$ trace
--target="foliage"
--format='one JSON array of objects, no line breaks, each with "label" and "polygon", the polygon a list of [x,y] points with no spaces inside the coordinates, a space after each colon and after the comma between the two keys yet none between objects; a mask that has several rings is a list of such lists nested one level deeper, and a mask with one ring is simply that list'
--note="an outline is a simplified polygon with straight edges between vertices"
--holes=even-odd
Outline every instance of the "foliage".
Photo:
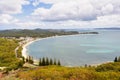
[{"label": "foliage", "polygon": [[119,73],[120,69],[120,62],[111,63],[113,62],[105,64],[100,65],[95,68],[96,70],[96,71],[100,72],[111,71],[118,71]]},{"label": "foliage", "polygon": [[34,57],[29,56],[26,58],[26,62],[31,63],[29,64],[33,64],[34,63],[33,58]]},{"label": "foliage", "polygon": [[120,62],[120,55],[117,61]]},{"label": "foliage", "polygon": [[58,35],[65,35],[78,34],[78,32],[74,31],[70,31],[58,30],[54,30],[50,29],[52,30],[48,29],[39,29],[31,30],[25,29],[23,30],[19,29],[21,30],[17,29],[19,30],[12,29],[14,30],[6,30],[0,31],[0,37],[16,37],[16,38],[29,36],[30,37],[46,37]]},{"label": "foliage", "polygon": [[[45,57],[39,59],[39,66],[43,66],[54,65],[59,65],[60,67],[61,64],[59,59],[57,64],[56,61],[56,59],[54,59],[54,60],[50,58],[50,60],[48,57],[44,58]],[[54,62],[54,63],[53,64],[53,62]]]},{"label": "foliage", "polygon": [[23,48],[22,47],[21,45],[17,51],[17,56],[18,58],[22,58],[22,54],[21,56],[22,52],[21,52]]},{"label": "foliage", "polygon": [[50,65],[53,65],[53,61],[54,60],[50,59]]},{"label": "foliage", "polygon": [[23,62],[24,61],[19,60],[21,59],[16,58],[15,53],[15,49],[18,45],[17,41],[12,39],[8,39],[0,38],[0,67],[7,67],[8,70],[15,69],[16,69],[22,66]]},{"label": "foliage", "polygon": [[120,62],[120,55],[119,57],[115,57],[114,62]]},{"label": "foliage", "polygon": [[58,60],[58,64],[57,65],[61,66],[60,60]]},{"label": "foliage", "polygon": [[118,61],[117,57],[115,57],[114,62],[117,62]]},{"label": "foliage", "polygon": [[[97,67],[86,67],[88,68],[82,67],[70,67],[54,66],[47,66],[41,67],[34,69],[26,71],[22,71],[17,74],[16,76],[24,80],[24,79],[27,80],[120,80],[120,63],[106,63],[108,64],[104,64]],[[111,68],[109,68],[107,69],[108,66],[110,66],[113,65],[114,67],[114,68],[112,71]],[[100,70],[102,71],[98,70],[100,71],[96,70],[99,68],[100,69],[100,66],[105,66]],[[102,70],[104,67],[105,69],[106,70]]]}]

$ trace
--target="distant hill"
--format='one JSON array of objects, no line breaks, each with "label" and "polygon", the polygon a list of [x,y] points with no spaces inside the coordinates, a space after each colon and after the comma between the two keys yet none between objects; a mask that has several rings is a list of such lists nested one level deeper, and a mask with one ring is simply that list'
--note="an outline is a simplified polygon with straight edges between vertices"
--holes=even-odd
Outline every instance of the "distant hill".
[{"label": "distant hill", "polygon": [[26,29],[12,29],[10,30],[1,30],[0,33],[0,37],[27,37],[25,36],[34,37],[45,37],[59,35],[65,35],[78,34],[78,32],[76,31],[67,31],[63,30],[51,29],[36,29],[32,30]]},{"label": "distant hill", "polygon": [[74,31],[83,32],[87,32],[97,30],[120,30],[120,28],[116,28],[110,27],[112,28],[87,28],[75,29],[63,29],[66,31]]},{"label": "distant hill", "polygon": [[120,28],[114,28],[110,27],[112,28],[95,28],[95,30],[120,30]]}]

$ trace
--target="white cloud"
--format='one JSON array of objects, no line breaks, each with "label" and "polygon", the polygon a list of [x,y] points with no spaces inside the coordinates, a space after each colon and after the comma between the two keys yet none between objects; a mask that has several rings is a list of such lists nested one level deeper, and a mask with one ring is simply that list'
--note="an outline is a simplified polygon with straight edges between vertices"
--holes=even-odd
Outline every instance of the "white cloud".
[{"label": "white cloud", "polygon": [[[33,0],[33,4],[36,4],[37,5],[42,2],[43,3],[50,4],[61,3],[61,2],[65,3],[70,1],[74,1],[72,0]],[[80,0],[75,0],[78,1]]]},{"label": "white cloud", "polygon": [[30,3],[26,0],[0,0],[0,14],[15,14],[22,13],[22,5],[26,5]]},{"label": "white cloud", "polygon": [[[120,26],[120,0],[1,0],[0,3],[0,26],[3,25],[8,25],[15,26],[19,28],[84,28],[103,27],[114,27]],[[37,7],[31,15],[26,15],[30,17],[23,16],[22,19],[16,19],[18,18],[11,16],[14,14],[22,13],[23,15],[22,11],[23,5],[31,4],[30,3],[30,1],[33,2],[32,5]],[[51,4],[53,5],[49,8],[43,8],[36,6],[39,5],[41,2],[46,4]]]},{"label": "white cloud", "polygon": [[27,5],[31,3],[27,0],[0,0],[0,27],[6,27],[4,26],[12,27],[13,26],[14,27],[15,26],[19,28],[24,27],[28,25],[29,27],[28,23],[29,24],[33,26],[33,23],[27,22],[28,21],[24,22],[22,20],[18,19],[11,14],[17,14],[22,13],[23,5]]},{"label": "white cloud", "polygon": [[[65,2],[65,0],[33,0],[33,4],[32,2],[33,6],[35,6],[39,5],[39,3],[43,2],[41,3],[52,4],[61,2]],[[70,1],[71,0],[69,0],[69,1]]]},{"label": "white cloud", "polygon": [[109,4],[103,7],[102,8],[102,13],[105,14],[109,14],[113,12],[114,8],[112,4]]},{"label": "white cloud", "polygon": [[101,0],[102,1],[98,0],[68,0],[70,1],[62,0],[40,0],[40,1],[38,0],[38,2],[51,3],[53,3],[53,6],[49,9],[42,8],[38,8],[31,14],[33,15],[41,20],[46,21],[55,21],[70,20],[78,20],[85,21],[97,19],[97,17],[102,16],[114,14],[120,14],[120,1],[116,0],[115,1],[111,0],[103,0],[105,1]]},{"label": "white cloud", "polygon": [[10,24],[14,23],[18,21],[18,19],[16,19],[13,17],[7,14],[0,14],[0,24]]},{"label": "white cloud", "polygon": [[53,5],[50,9],[40,8],[37,9],[31,14],[37,16],[42,20],[51,21],[68,20],[90,20],[96,18],[95,15],[96,17],[96,12],[94,8],[87,0],[81,1],[75,0],[77,1],[70,1],[66,3],[64,3],[62,2],[53,4]]},{"label": "white cloud", "polygon": [[50,28],[54,29],[55,27],[55,29],[64,28],[62,29],[67,28],[90,28],[105,27],[115,27],[113,26],[118,27],[120,26],[120,22],[119,24],[120,20],[120,15],[111,15],[107,16],[103,16],[97,17],[97,18],[96,20],[88,21],[80,21],[70,20],[64,21],[50,22],[33,21],[29,20],[30,21],[26,21],[16,20],[16,19],[12,17],[12,19],[9,15],[8,17],[9,21],[6,21],[10,23],[3,22],[5,23],[3,24],[6,24],[10,26],[10,25],[14,26],[18,26],[15,28],[23,28],[21,29],[28,28],[26,29],[35,28]]},{"label": "white cloud", "polygon": [[101,27],[119,27],[120,25],[119,21],[120,23],[120,15],[108,15],[106,16],[101,16],[97,18],[97,20],[93,21],[92,20],[90,24],[92,25],[90,26]]},{"label": "white cloud", "polygon": [[19,27],[28,28],[41,26],[43,24],[37,23],[39,22],[28,21],[24,22],[22,21],[18,21],[18,22],[13,25],[15,25]]}]

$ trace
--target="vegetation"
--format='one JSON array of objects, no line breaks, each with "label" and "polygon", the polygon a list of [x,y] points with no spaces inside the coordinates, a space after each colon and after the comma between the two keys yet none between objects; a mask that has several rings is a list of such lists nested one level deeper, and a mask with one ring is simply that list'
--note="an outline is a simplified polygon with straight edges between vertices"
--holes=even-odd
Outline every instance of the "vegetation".
[{"label": "vegetation", "polygon": [[114,62],[120,62],[120,55],[119,57],[115,57]]},{"label": "vegetation", "polygon": [[16,38],[29,36],[30,37],[46,37],[60,35],[65,35],[78,34],[78,32],[74,31],[69,31],[59,30],[45,29],[41,29],[29,30],[25,29],[23,30],[19,29],[21,30],[17,29],[19,30],[14,29],[12,30],[6,30],[0,31],[0,37],[16,37]]},{"label": "vegetation", "polygon": [[97,32],[82,32],[79,34],[100,34]]},{"label": "vegetation", "polygon": [[118,62],[114,63],[109,63],[100,65],[96,67],[70,67],[54,66],[47,66],[41,67],[34,69],[26,71],[22,71],[17,74],[16,77],[20,78],[24,80],[120,80],[120,63]]},{"label": "vegetation", "polygon": [[22,53],[22,48],[23,50],[22,46],[19,46],[18,50],[17,51],[17,57],[20,58],[23,56],[21,55]]},{"label": "vegetation", "polygon": [[[9,79],[2,79],[5,80],[10,80],[10,79],[17,80],[120,80],[120,57],[115,57],[114,62],[103,64],[95,67],[93,66],[87,66],[87,65],[84,67],[66,67],[60,66],[61,64],[59,60],[57,62],[56,59],[50,59],[46,57],[45,59],[44,57],[39,59],[39,66],[36,68],[24,68],[24,67],[20,69],[21,70],[17,72],[13,78],[13,76],[9,77]],[[18,41],[13,39],[8,39],[0,38],[0,67],[6,67],[7,69],[8,70],[17,69],[23,66],[25,59],[23,56],[21,60],[15,56],[15,50],[18,45]],[[29,56],[26,60],[28,63],[33,64],[33,58]],[[21,58],[21,54],[22,46],[17,52],[19,57]]]},{"label": "vegetation", "polygon": [[33,64],[34,63],[33,58],[34,57],[29,56],[26,58],[26,62],[31,63],[29,64]]},{"label": "vegetation", "polygon": [[20,67],[22,67],[23,61],[19,60],[21,59],[16,58],[15,53],[15,49],[18,45],[17,41],[13,39],[6,39],[0,38],[0,67],[7,67],[8,70],[15,69],[16,69]]},{"label": "vegetation", "polygon": [[100,65],[95,68],[96,71],[101,72],[105,72],[109,71],[113,72],[111,71],[116,72],[120,72],[120,62],[115,62],[117,63],[109,63]]},{"label": "vegetation", "polygon": [[[54,61],[53,61],[53,59],[50,58],[49,60],[48,57],[45,58],[44,57],[39,59],[39,66],[59,65],[58,66],[61,66],[60,60],[58,60],[58,63],[56,63],[56,59],[54,59]],[[54,62],[54,63],[53,63]]]}]

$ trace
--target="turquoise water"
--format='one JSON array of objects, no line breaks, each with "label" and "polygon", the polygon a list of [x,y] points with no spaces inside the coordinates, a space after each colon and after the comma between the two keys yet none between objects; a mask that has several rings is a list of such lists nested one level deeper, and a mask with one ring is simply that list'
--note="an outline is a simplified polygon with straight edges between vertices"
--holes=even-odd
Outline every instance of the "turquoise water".
[{"label": "turquoise water", "polygon": [[98,30],[99,34],[83,34],[70,36],[66,36],[60,37],[50,38],[42,40],[37,41],[31,44],[27,47],[28,51],[29,54],[35,58],[38,59],[41,57],[46,57],[59,59],[61,61],[62,65],[67,66],[81,66],[86,64],[90,65],[91,64],[97,64],[106,62],[111,61],[113,61],[116,56],[120,56],[120,31],[99,31]]}]

